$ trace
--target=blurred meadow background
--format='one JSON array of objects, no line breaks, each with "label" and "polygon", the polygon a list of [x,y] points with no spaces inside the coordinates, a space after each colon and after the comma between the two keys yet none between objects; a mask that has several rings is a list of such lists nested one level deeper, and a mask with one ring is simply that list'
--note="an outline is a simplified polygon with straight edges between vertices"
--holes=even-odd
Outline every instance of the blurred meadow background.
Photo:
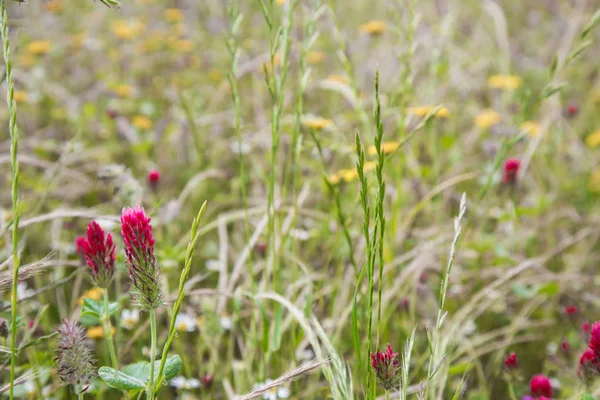
[{"label": "blurred meadow background", "polygon": [[[518,399],[535,394],[529,380],[538,373],[549,377],[555,399],[593,399],[600,390],[594,374],[582,373],[579,356],[586,349],[591,324],[599,318],[600,200],[600,40],[598,0],[350,0],[123,0],[120,6],[87,0],[4,1],[11,51],[10,57],[19,151],[11,156],[17,131],[8,129],[12,110],[0,103],[0,167],[0,396],[34,399],[250,399]],[[156,309],[157,358],[178,354],[177,365],[154,389],[116,386],[95,371],[105,365],[147,381],[131,365],[150,365],[153,322],[132,300],[119,219],[123,208],[140,204],[152,219],[156,262],[162,267],[164,306]],[[89,384],[66,385],[56,366],[58,326],[64,319],[79,321],[92,348],[94,372]],[[97,287],[75,242],[93,219],[115,239],[114,280],[104,289]],[[400,373],[388,388],[371,364],[370,354],[389,345],[398,355]],[[18,205],[11,188],[17,159],[19,164]],[[19,281],[13,286],[14,254],[20,254]],[[111,319],[107,321],[102,307],[109,297]],[[3,93],[7,93],[7,74],[2,66]],[[207,200],[199,223],[191,223]],[[519,358],[516,366],[506,357],[513,352]],[[15,210],[21,219],[13,235]]]}]

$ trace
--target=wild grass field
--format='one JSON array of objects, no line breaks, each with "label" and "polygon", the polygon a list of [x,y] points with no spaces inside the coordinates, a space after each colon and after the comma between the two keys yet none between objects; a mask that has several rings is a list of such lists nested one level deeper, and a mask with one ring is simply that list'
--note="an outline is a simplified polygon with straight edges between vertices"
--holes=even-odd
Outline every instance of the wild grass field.
[{"label": "wild grass field", "polygon": [[597,0],[121,0],[0,0],[0,30],[3,48],[0,163],[0,396],[9,399],[404,399],[443,400],[600,399],[600,278],[596,272],[600,257],[600,5]]}]

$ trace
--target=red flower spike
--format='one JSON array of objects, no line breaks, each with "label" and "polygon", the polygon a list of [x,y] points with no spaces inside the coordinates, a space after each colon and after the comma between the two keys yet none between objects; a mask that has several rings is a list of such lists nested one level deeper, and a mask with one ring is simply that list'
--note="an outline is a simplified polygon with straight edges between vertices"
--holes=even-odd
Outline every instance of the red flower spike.
[{"label": "red flower spike", "polygon": [[579,110],[578,109],[577,105],[573,104],[569,104],[567,107],[567,112],[570,117],[573,117],[577,115]]},{"label": "red flower spike", "polygon": [[515,184],[520,167],[520,160],[512,158],[506,160],[504,165],[504,169],[503,182],[506,184]]},{"label": "red flower spike", "polygon": [[78,236],[75,240],[75,249],[78,256],[84,261],[85,261],[85,248],[87,240],[86,237],[82,236]]},{"label": "red flower spike", "polygon": [[589,348],[593,351],[596,356],[599,357],[600,355],[600,322],[596,322],[591,326],[590,337]]},{"label": "red flower spike", "polygon": [[517,357],[515,352],[511,353],[506,357],[504,362],[506,367],[510,369],[514,369],[517,368],[518,362]]},{"label": "red flower spike", "polygon": [[394,353],[390,344],[389,343],[385,352],[378,350],[377,353],[370,355],[371,359],[371,364],[375,372],[379,384],[386,390],[390,390],[396,386],[400,378],[399,373],[401,368],[400,363],[397,357],[399,353]]},{"label": "red flower spike", "polygon": [[150,223],[151,219],[145,213],[144,209],[138,205],[134,208],[124,208],[122,212],[121,221],[121,232],[123,237],[127,259],[126,263],[131,281],[135,289],[132,294],[138,305],[144,309],[155,309],[163,304],[163,300],[161,280],[161,270],[156,261],[154,254],[154,245],[155,241],[152,235],[152,227]]},{"label": "red flower spike", "polygon": [[565,351],[568,351],[570,347],[568,341],[566,340],[562,340],[561,343],[561,349]]},{"label": "red flower spike", "polygon": [[212,374],[205,374],[201,379],[202,383],[205,388],[209,389],[211,388],[213,383],[214,377]]},{"label": "red flower spike", "polygon": [[91,276],[95,284],[102,288],[107,288],[110,284],[112,280],[114,272],[115,254],[115,245],[111,234],[105,232],[102,228],[96,221],[92,221],[87,228],[87,238],[77,238],[76,246],[82,246],[85,261],[89,268]]},{"label": "red flower spike", "polygon": [[550,381],[546,376],[540,374],[533,377],[530,382],[530,390],[532,395],[535,396],[542,397],[540,396],[552,397],[553,393]]}]

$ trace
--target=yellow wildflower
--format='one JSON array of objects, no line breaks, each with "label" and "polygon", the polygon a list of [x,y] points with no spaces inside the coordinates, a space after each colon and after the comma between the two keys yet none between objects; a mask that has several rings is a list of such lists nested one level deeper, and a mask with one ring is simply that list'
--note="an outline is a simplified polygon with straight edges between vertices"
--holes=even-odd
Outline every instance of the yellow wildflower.
[{"label": "yellow wildflower", "polygon": [[27,54],[19,57],[18,62],[21,66],[26,68],[31,66],[35,63],[36,59],[34,56],[28,55]]},{"label": "yellow wildflower", "polygon": [[532,121],[526,121],[520,126],[520,130],[525,133],[532,137],[536,137],[539,134],[541,127],[539,123]]},{"label": "yellow wildflower", "polygon": [[216,82],[220,81],[223,79],[222,74],[220,69],[216,68],[213,68],[208,71],[208,76],[211,81]]},{"label": "yellow wildflower", "polygon": [[[407,107],[407,114],[420,117],[424,117],[434,110],[437,106],[427,105],[425,106],[421,106]],[[436,112],[435,116],[441,118],[448,118],[450,114],[448,109],[446,107],[442,107]]]},{"label": "yellow wildflower", "polygon": [[27,92],[23,91],[15,91],[14,94],[14,99],[16,103],[23,103],[27,101],[29,97],[29,95]]},{"label": "yellow wildflower", "polygon": [[488,78],[488,87],[495,89],[514,90],[521,86],[523,80],[519,77],[514,75],[493,75]]},{"label": "yellow wildflower", "polygon": [[118,96],[118,97],[127,98],[131,97],[133,94],[133,87],[126,85],[122,84],[124,85],[119,85],[113,88],[112,87],[112,92]]},{"label": "yellow wildflower", "polygon": [[189,52],[193,50],[193,46],[194,46],[193,42],[190,40],[175,40],[171,45],[172,48],[178,51],[183,52]]},{"label": "yellow wildflower", "polygon": [[592,148],[597,147],[600,143],[600,130],[598,130],[594,132],[587,136],[586,140],[586,144],[590,147]]},{"label": "yellow wildflower", "polygon": [[[100,326],[94,326],[96,327],[91,327],[87,329],[87,334],[88,338],[93,339],[100,339],[104,337],[104,328]],[[115,327],[112,327],[111,330],[113,335],[114,335],[116,331]]]},{"label": "yellow wildflower", "polygon": [[136,127],[140,129],[146,130],[150,130],[152,127],[152,123],[151,119],[143,115],[137,115],[132,118],[132,124]]},{"label": "yellow wildflower", "polygon": [[383,33],[386,29],[386,25],[384,21],[378,20],[372,20],[362,25],[361,24],[359,28],[360,32],[375,36],[375,35],[379,35]]},{"label": "yellow wildflower", "polygon": [[321,63],[326,59],[327,55],[325,52],[321,51],[309,51],[307,55],[307,62],[310,64],[317,64]]},{"label": "yellow wildflower", "polygon": [[164,11],[164,15],[165,19],[169,22],[174,23],[181,21],[183,18],[183,13],[180,9],[174,8],[169,8]]},{"label": "yellow wildflower", "polygon": [[118,38],[124,40],[129,40],[133,39],[143,32],[145,26],[140,22],[136,20],[130,21],[121,20],[112,22],[111,29],[114,35]]},{"label": "yellow wildflower", "polygon": [[499,123],[501,119],[501,115],[497,112],[491,109],[487,109],[475,116],[475,124],[482,129],[486,129],[494,125]]},{"label": "yellow wildflower", "polygon": [[282,5],[286,3],[288,1],[286,0],[276,0],[276,2],[278,5]]},{"label": "yellow wildflower", "polygon": [[103,289],[101,288],[96,287],[84,292],[84,293],[80,298],[78,302],[78,304],[83,305],[83,299],[86,298],[93,300],[98,301],[102,298],[103,293]]},{"label": "yellow wildflower", "polygon": [[40,40],[38,41],[34,41],[28,44],[25,48],[26,53],[30,54],[31,55],[41,55],[45,54],[51,49],[52,45],[51,41],[45,40]]},{"label": "yellow wildflower", "polygon": [[302,121],[303,126],[307,127],[308,128],[316,130],[320,130],[325,129],[332,125],[333,121],[332,120],[319,117],[314,117],[312,118],[308,118]]},{"label": "yellow wildflower", "polygon": [[[398,142],[383,142],[381,145],[382,150],[384,154],[387,154],[393,152],[399,147],[400,143]],[[375,146],[373,145],[374,146],[370,146],[367,150],[367,154],[370,155],[375,155],[377,154],[377,150]]]},{"label": "yellow wildflower", "polygon": [[375,161],[370,161],[365,163],[364,162],[363,171],[366,172],[376,169],[377,162]]},{"label": "yellow wildflower", "polygon": [[588,183],[588,189],[593,192],[600,192],[600,168],[598,168],[591,173]]},{"label": "yellow wildflower", "polygon": [[327,77],[327,81],[335,83],[346,84],[348,83],[348,79],[346,76],[337,74],[332,74]]},{"label": "yellow wildflower", "polygon": [[46,10],[53,13],[57,13],[63,10],[64,8],[64,2],[61,0],[53,0],[46,2],[44,6]]}]

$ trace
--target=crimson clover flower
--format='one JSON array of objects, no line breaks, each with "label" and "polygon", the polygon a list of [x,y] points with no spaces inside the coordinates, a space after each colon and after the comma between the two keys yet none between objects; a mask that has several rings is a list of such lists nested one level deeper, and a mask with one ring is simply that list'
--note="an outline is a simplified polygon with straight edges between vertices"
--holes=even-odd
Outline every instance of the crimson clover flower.
[{"label": "crimson clover flower", "polygon": [[538,374],[533,377],[530,382],[530,390],[531,394],[535,397],[540,398],[544,396],[550,399],[553,395],[553,392],[551,384],[549,379],[544,375]]},{"label": "crimson clover flower", "polygon": [[375,354],[371,354],[371,364],[375,372],[379,384],[386,390],[392,389],[398,382],[400,378],[399,373],[401,368],[399,360],[397,357],[399,353],[394,353],[390,344],[389,343],[385,352],[378,350]]},{"label": "crimson clover flower", "polygon": [[133,297],[141,308],[149,310],[159,308],[163,303],[163,296],[161,288],[162,276],[160,267],[157,263],[154,254],[154,246],[155,240],[152,235],[151,218],[146,215],[144,209],[138,205],[133,208],[125,208],[122,210],[121,223],[121,230],[125,246],[126,262],[130,278],[134,288]]},{"label": "crimson clover flower", "polygon": [[110,284],[112,280],[114,272],[115,256],[115,247],[111,233],[106,233],[96,221],[92,221],[87,228],[87,238],[80,237],[76,241],[77,251],[82,252],[86,263],[88,265],[92,279],[96,285],[102,288],[107,288]]}]

